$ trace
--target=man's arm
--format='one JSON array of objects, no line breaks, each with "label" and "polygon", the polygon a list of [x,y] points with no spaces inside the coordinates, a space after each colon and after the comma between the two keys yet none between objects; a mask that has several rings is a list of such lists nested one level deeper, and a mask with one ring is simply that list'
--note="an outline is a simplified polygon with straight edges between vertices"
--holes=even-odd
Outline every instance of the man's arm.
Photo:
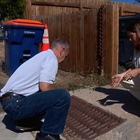
[{"label": "man's arm", "polygon": [[40,82],[39,85],[41,91],[44,92],[42,91],[47,91],[53,89],[54,89],[54,85],[52,84],[47,83],[43,82]]}]

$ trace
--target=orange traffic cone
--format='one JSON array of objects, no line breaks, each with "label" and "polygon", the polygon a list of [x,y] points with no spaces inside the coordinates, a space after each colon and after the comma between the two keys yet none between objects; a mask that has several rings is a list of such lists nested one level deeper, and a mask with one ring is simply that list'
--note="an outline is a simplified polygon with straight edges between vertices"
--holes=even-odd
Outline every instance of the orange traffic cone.
[{"label": "orange traffic cone", "polygon": [[48,26],[49,25],[45,24],[44,35],[43,33],[43,38],[42,42],[43,42],[42,46],[41,51],[44,51],[50,48],[49,42],[48,31]]}]

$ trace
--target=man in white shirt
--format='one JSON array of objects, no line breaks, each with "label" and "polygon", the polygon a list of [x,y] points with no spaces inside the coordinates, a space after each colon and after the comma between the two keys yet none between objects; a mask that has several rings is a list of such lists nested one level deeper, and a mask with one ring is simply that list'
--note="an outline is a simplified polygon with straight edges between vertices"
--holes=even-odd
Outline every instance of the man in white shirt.
[{"label": "man in white shirt", "polygon": [[1,90],[0,95],[1,103],[5,112],[12,118],[15,120],[19,120],[28,119],[36,117],[38,118],[44,117],[44,121],[39,132],[36,137],[36,140],[60,140],[59,135],[63,132],[68,111],[70,103],[70,95],[68,91],[64,89],[53,89],[53,87],[58,69],[58,63],[62,62],[69,53],[69,45],[67,41],[61,38],[55,40],[52,44],[50,49],[39,53],[21,65],[12,75],[9,79],[6,84]]}]

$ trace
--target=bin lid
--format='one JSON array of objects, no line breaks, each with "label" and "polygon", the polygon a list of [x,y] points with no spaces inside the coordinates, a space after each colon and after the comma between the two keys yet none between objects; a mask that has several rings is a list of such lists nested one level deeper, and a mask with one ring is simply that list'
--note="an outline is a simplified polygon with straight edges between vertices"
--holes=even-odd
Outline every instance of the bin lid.
[{"label": "bin lid", "polygon": [[4,22],[4,25],[16,25],[29,26],[33,26],[44,27],[44,23],[43,25],[40,21],[35,20],[21,19],[13,19],[15,20],[10,20],[6,22]]}]

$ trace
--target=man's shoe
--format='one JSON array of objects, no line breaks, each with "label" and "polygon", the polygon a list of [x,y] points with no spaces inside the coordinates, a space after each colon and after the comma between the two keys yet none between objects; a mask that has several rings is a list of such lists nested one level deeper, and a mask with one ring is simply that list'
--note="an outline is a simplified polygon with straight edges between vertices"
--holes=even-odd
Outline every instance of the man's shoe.
[{"label": "man's shoe", "polygon": [[22,132],[31,131],[39,130],[41,129],[37,126],[20,126],[16,125],[15,128],[17,130]]},{"label": "man's shoe", "polygon": [[17,124],[15,127],[15,129],[22,132],[31,131],[40,130],[41,126],[42,126],[42,122],[34,122],[34,125],[33,123],[25,122],[23,121],[22,123],[22,121],[18,123]]},{"label": "man's shoe", "polygon": [[40,133],[37,133],[36,138],[35,140],[61,140],[58,134],[58,136],[56,136],[48,135],[44,137],[40,137],[39,134]]}]

